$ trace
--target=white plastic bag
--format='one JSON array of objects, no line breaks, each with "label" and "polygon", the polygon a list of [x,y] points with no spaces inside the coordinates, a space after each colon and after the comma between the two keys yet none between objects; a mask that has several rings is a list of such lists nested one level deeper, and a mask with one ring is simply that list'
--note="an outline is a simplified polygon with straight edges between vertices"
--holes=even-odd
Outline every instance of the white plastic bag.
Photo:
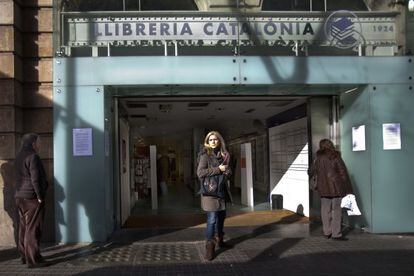
[{"label": "white plastic bag", "polygon": [[361,215],[361,213],[357,205],[355,195],[353,194],[347,194],[346,196],[342,198],[341,203],[341,208],[343,208],[347,209],[347,212],[348,216],[354,216]]}]

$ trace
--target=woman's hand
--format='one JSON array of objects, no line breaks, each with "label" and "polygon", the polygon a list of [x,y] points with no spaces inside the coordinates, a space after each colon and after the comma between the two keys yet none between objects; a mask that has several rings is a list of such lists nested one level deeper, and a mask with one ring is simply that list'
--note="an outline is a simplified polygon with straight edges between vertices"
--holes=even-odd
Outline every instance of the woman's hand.
[{"label": "woman's hand", "polygon": [[228,165],[219,165],[219,168],[221,172],[225,172],[227,169]]}]

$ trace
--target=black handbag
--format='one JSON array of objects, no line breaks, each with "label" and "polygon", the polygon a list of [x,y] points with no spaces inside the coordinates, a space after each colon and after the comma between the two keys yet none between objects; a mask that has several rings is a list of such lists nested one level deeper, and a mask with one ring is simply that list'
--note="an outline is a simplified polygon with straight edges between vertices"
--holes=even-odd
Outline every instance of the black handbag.
[{"label": "black handbag", "polygon": [[200,188],[200,193],[204,196],[212,196],[221,198],[225,198],[224,186],[225,182],[225,176],[221,174],[220,175],[208,176],[201,179]]}]

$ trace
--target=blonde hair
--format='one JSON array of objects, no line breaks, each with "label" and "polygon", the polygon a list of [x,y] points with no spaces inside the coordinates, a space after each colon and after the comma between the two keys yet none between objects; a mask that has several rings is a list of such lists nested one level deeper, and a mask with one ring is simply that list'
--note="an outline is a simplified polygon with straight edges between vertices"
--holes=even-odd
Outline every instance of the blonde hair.
[{"label": "blonde hair", "polygon": [[212,153],[212,149],[209,144],[209,137],[213,135],[215,135],[219,140],[220,151],[223,156],[228,153],[226,147],[225,142],[221,134],[217,131],[210,131],[206,136],[204,140],[204,147],[208,154],[210,154]]}]

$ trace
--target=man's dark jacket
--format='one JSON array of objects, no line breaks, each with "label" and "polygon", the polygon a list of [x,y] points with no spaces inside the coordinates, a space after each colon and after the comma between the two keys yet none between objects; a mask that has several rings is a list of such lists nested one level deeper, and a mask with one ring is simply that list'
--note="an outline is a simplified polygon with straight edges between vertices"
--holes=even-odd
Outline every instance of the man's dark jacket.
[{"label": "man's dark jacket", "polygon": [[38,155],[33,148],[29,147],[23,147],[16,157],[15,162],[16,184],[15,198],[35,199],[44,200],[46,192],[48,185],[44,168],[42,163]]}]

